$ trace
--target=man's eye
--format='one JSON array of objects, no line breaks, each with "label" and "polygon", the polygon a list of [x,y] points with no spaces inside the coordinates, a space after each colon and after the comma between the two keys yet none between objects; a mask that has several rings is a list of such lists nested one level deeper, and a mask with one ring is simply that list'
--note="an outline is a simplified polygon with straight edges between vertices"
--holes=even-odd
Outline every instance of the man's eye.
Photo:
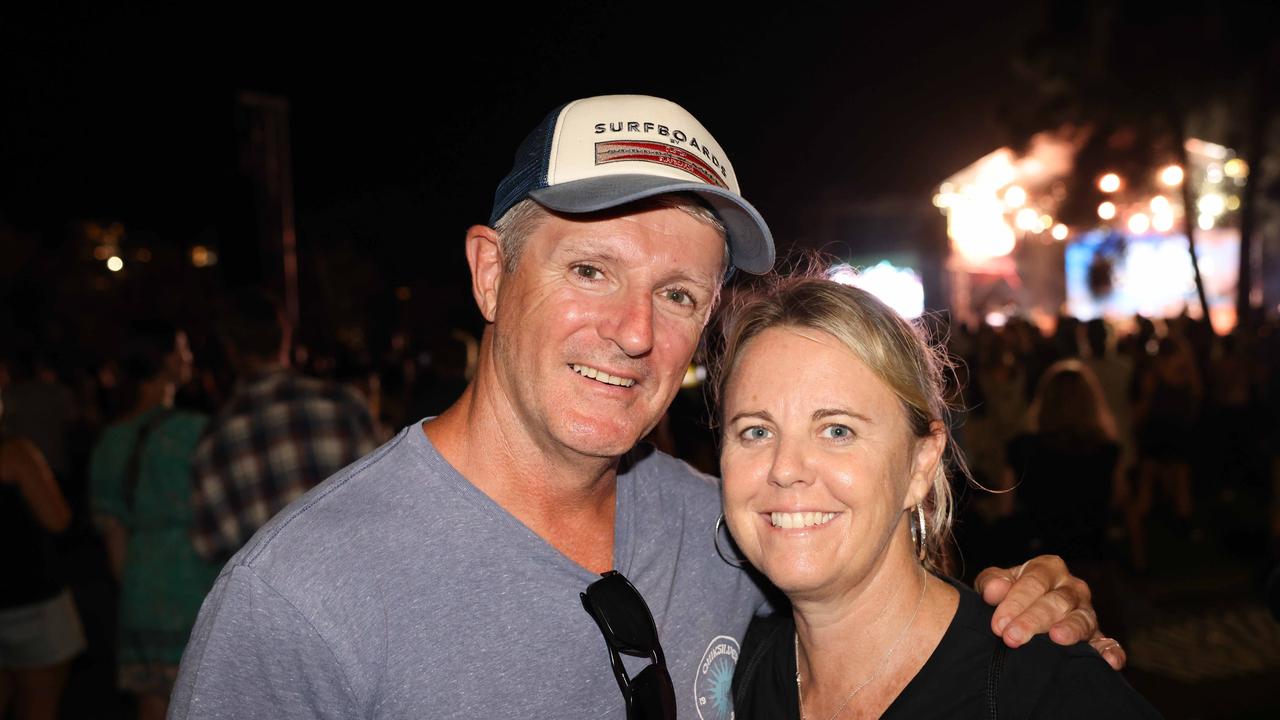
[{"label": "man's eye", "polygon": [[576,265],[573,269],[574,273],[585,279],[596,280],[602,278],[602,271],[594,266],[586,265]]},{"label": "man's eye", "polygon": [[676,288],[666,291],[666,296],[668,300],[677,304],[686,305],[690,305],[694,304],[694,300],[691,294],[683,289]]}]

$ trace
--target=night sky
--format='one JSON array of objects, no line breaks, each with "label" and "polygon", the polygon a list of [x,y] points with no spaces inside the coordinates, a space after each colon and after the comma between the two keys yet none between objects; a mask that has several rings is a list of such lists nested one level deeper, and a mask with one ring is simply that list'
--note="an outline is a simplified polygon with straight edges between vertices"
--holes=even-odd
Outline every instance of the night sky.
[{"label": "night sky", "polygon": [[[234,113],[237,91],[281,94],[290,102],[293,166],[300,253],[346,244],[373,257],[381,286],[463,283],[462,237],[467,225],[487,219],[494,186],[507,170],[517,142],[554,106],[576,97],[609,93],[646,93],[668,97],[687,107],[713,132],[732,159],[746,197],[761,209],[784,248],[795,241],[817,241],[807,220],[819,198],[913,193],[926,203],[933,184],[1007,140],[997,119],[1006,97],[1013,56],[1041,21],[1035,4],[1000,2],[975,11],[969,5],[901,2],[870,9],[790,3],[748,14],[730,4],[636,3],[609,9],[581,2],[554,11],[542,3],[519,15],[500,14],[489,4],[471,3],[444,16],[361,9],[339,13],[218,10],[207,15],[101,7],[0,24],[0,222],[56,245],[69,222],[80,219],[120,220],[132,237],[183,247],[210,236],[231,244],[223,222],[236,176]],[[47,262],[35,274],[58,272]]]}]

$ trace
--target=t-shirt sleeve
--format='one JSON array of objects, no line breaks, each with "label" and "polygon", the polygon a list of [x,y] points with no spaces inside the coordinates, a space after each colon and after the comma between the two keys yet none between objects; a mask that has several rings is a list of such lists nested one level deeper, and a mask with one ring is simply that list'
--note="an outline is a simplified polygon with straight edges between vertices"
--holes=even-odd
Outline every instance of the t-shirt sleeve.
[{"label": "t-shirt sleeve", "polygon": [[1000,693],[1003,717],[1024,717],[1048,720],[1088,718],[1094,720],[1160,719],[1161,714],[1085,643],[1067,648],[1052,648],[1047,640],[1007,654],[1005,672]]},{"label": "t-shirt sleeve", "polygon": [[307,618],[249,567],[237,566],[223,573],[206,599],[183,656],[170,707],[169,720],[216,718],[268,718],[280,720],[363,717],[349,680],[332,649]]}]

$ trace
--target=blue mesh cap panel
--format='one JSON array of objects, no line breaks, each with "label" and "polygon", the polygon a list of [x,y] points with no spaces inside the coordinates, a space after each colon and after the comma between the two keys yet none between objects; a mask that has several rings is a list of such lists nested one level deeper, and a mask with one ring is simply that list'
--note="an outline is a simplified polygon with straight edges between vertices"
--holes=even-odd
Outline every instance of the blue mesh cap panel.
[{"label": "blue mesh cap panel", "polygon": [[536,128],[528,134],[516,151],[512,169],[495,190],[494,203],[489,222],[490,227],[514,205],[526,197],[530,191],[546,186],[552,140],[561,113],[568,102],[553,109]]}]

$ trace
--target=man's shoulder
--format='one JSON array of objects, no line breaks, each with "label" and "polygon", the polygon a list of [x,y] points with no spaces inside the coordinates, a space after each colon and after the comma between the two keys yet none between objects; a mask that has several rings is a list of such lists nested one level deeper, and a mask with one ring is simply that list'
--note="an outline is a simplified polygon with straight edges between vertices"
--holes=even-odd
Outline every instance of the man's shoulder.
[{"label": "man's shoulder", "polygon": [[347,400],[353,397],[352,391],[337,382],[290,371],[282,374],[279,385],[282,390],[301,396],[316,396],[339,400]]},{"label": "man's shoulder", "polygon": [[398,531],[398,525],[391,521],[396,504],[403,500],[403,491],[413,487],[415,471],[411,461],[413,453],[408,446],[409,432],[402,432],[385,444],[334,474],[299,497],[270,519],[228,563],[247,565],[270,583],[283,569],[286,577],[293,575],[287,570],[305,565],[324,566],[346,562],[359,563],[377,556],[380,537]]},{"label": "man's shoulder", "polygon": [[364,407],[353,391],[339,383],[306,375],[292,370],[281,370],[246,382],[238,390],[228,406],[234,413],[254,413],[270,406],[325,403],[350,407]]},{"label": "man's shoulder", "polygon": [[354,392],[339,384],[289,371],[281,371],[253,379],[238,386],[232,396],[209,424],[206,433],[206,443],[226,442],[231,438],[257,432],[285,431],[303,438],[312,430],[311,421],[336,422],[354,420],[368,414],[366,406]]}]

